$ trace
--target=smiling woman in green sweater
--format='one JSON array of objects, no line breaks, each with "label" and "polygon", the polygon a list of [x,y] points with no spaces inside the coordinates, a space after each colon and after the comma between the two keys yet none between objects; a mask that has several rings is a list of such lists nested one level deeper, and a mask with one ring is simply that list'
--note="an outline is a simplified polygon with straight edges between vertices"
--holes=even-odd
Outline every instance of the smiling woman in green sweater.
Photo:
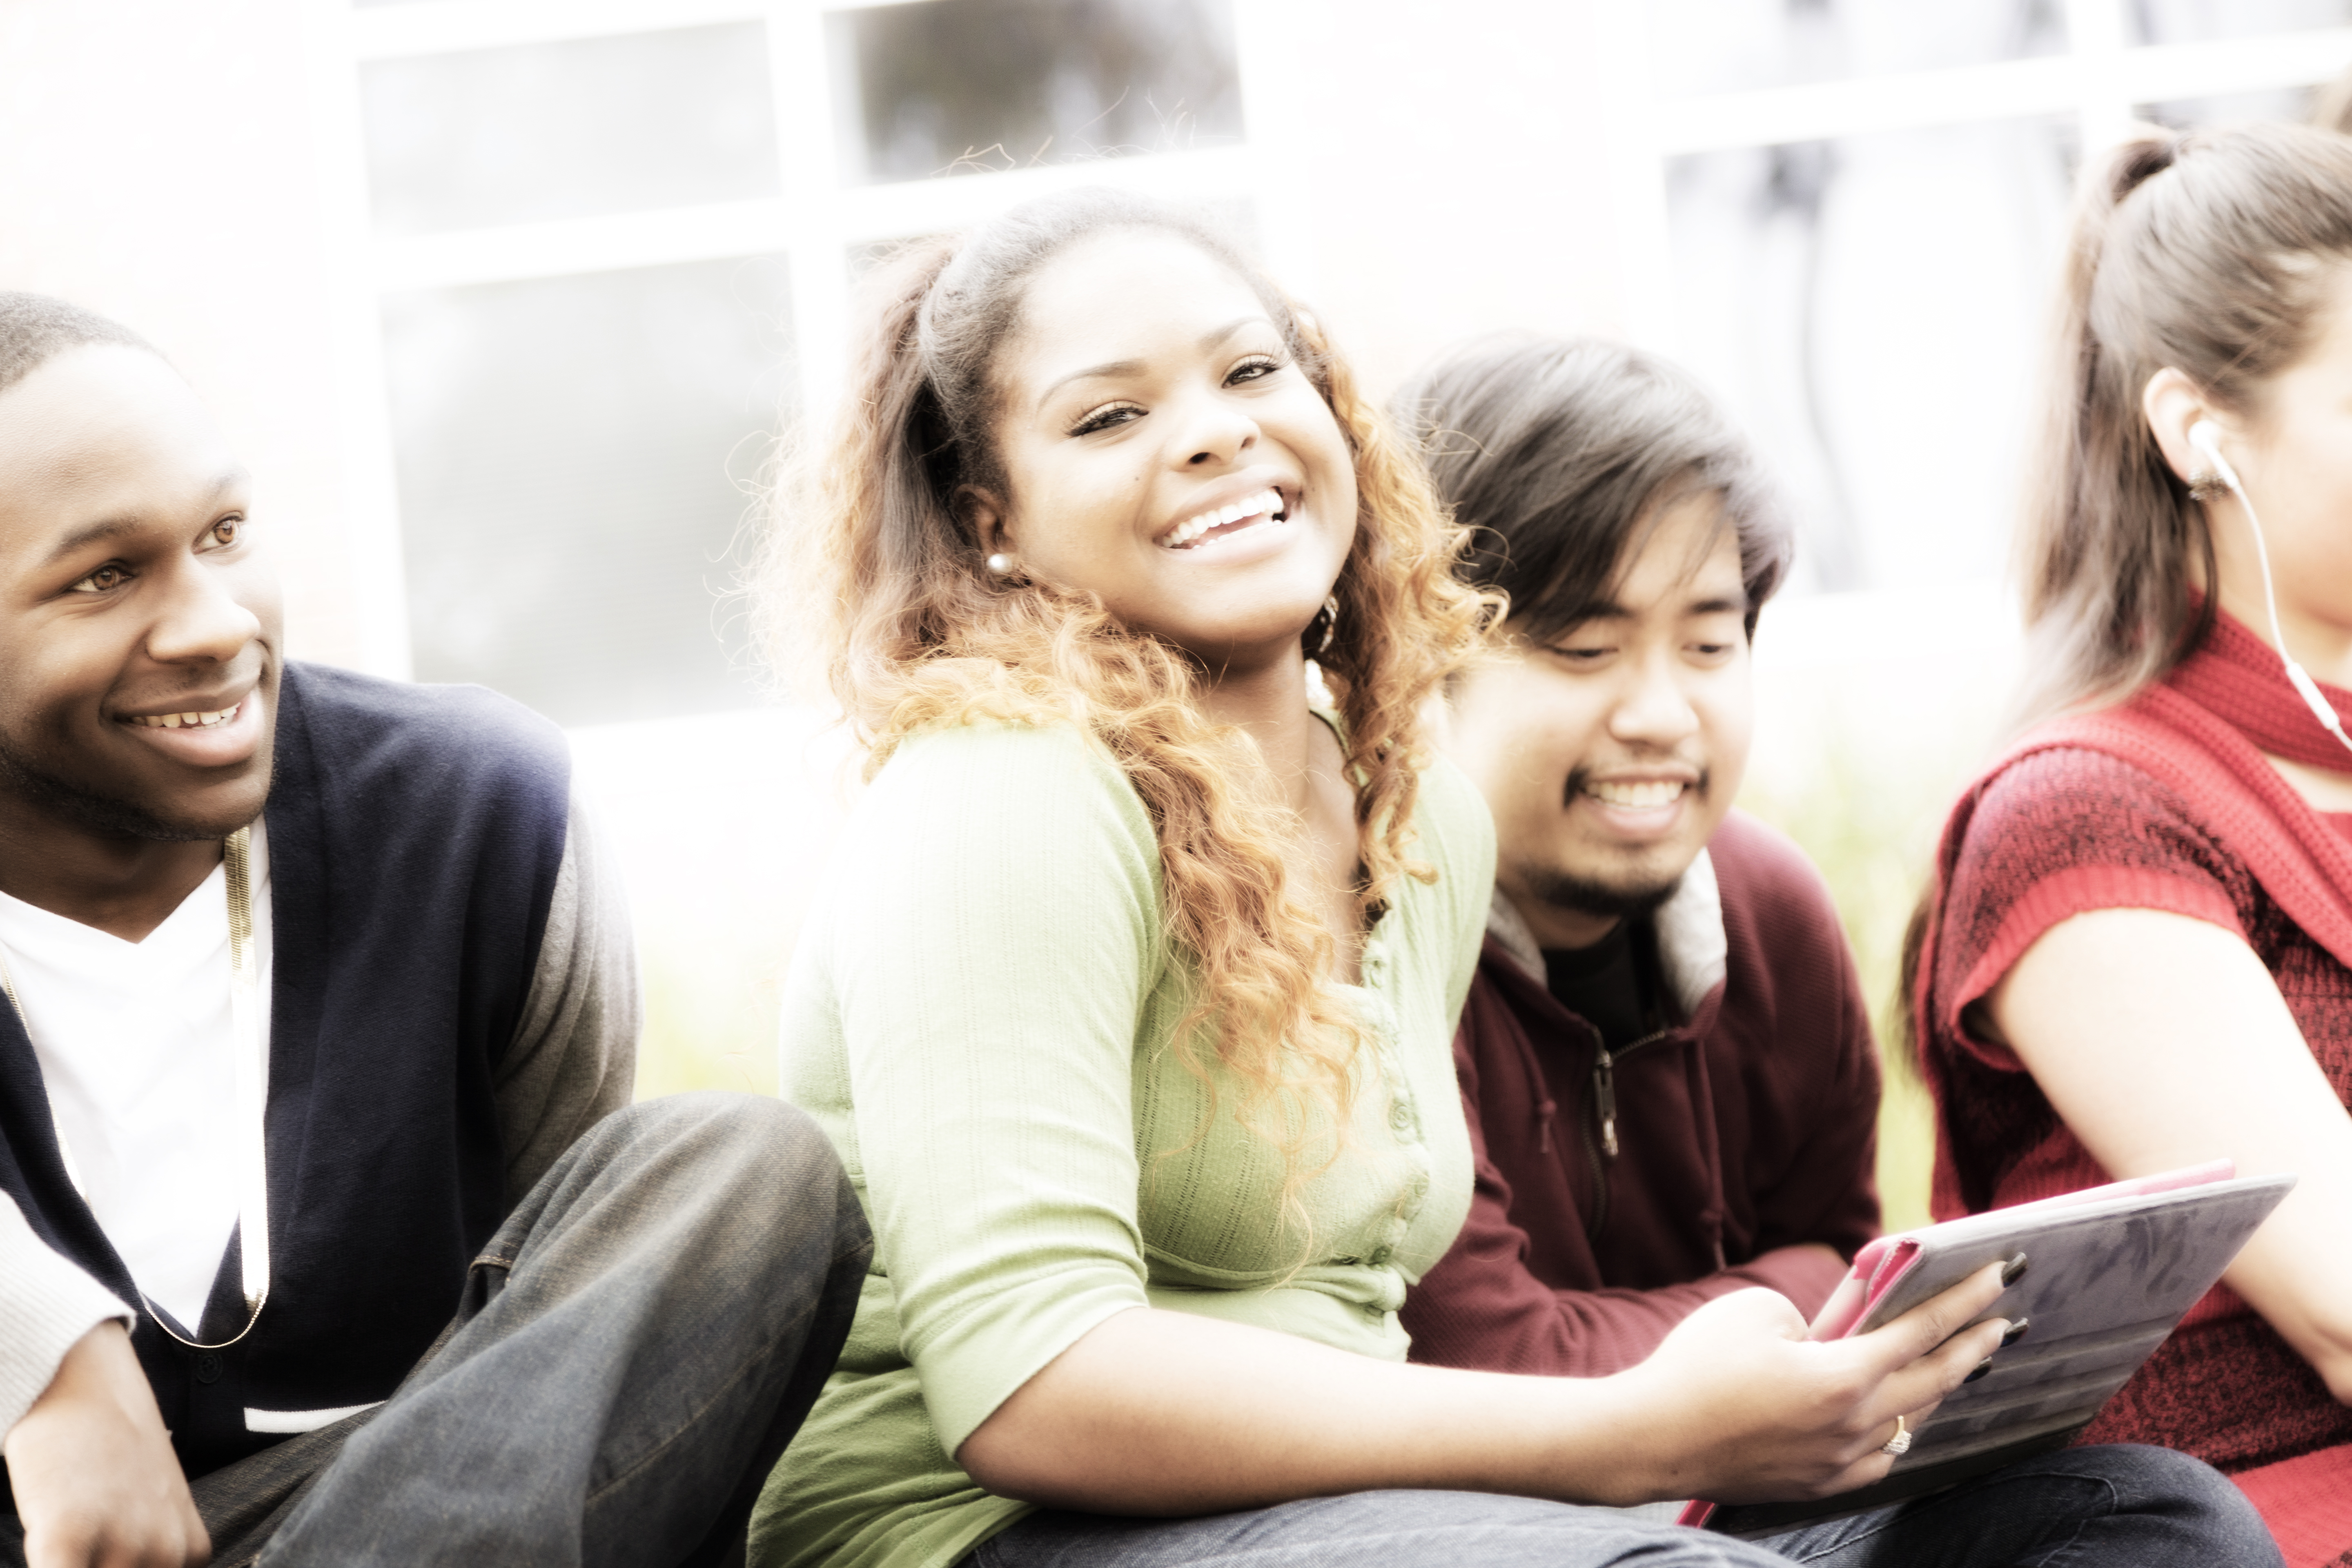
[{"label": "smiling woman in green sweater", "polygon": [[[1515,1378],[1406,1364],[1397,1310],[1461,1225],[1472,1176],[1449,1040],[1476,957],[1493,876],[1493,830],[1473,786],[1423,750],[1419,715],[1473,652],[1490,605],[1451,578],[1459,539],[1309,321],[1217,237],[1152,205],[1089,191],[1024,206],[962,237],[915,246],[888,267],[838,434],[806,472],[764,613],[817,647],[874,766],[784,989],[783,1090],[825,1125],[864,1198],[876,1257],[845,1355],[760,1500],[751,1558],[763,1568],[1027,1568],[1275,1560],[1307,1549],[1402,1565],[1772,1563],[1771,1551],[1574,1503],[1805,1495],[1876,1479],[1898,1415],[1918,1415],[1992,1351],[2001,1321],[1958,1331],[2000,1292],[1990,1272],[1869,1339],[1815,1346],[1780,1298],[1749,1291],[1704,1308],[1643,1366],[1608,1380]],[[2190,1529],[2182,1552],[2099,1556],[2098,1526],[2064,1518],[2086,1562],[2268,1562]],[[1809,1536],[1814,1561],[1862,1563],[1901,1530],[1845,1538]],[[1310,656],[1332,700],[1311,704]],[[2198,1518],[2238,1525],[2224,1499]]]}]

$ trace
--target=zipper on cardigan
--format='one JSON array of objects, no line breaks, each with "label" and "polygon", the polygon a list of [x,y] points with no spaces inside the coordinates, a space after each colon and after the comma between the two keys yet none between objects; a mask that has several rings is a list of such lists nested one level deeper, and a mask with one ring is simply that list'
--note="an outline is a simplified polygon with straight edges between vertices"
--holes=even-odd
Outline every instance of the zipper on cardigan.
[{"label": "zipper on cardigan", "polygon": [[1596,1113],[1599,1120],[1602,1155],[1612,1162],[1621,1152],[1616,1131],[1616,1101],[1613,1082],[1613,1056],[1604,1046],[1599,1050],[1593,1073]]},{"label": "zipper on cardigan", "polygon": [[1616,1062],[1634,1051],[1665,1038],[1675,1031],[1662,1027],[1613,1052],[1599,1041],[1599,1031],[1595,1029],[1596,1055],[1593,1071],[1593,1115],[1583,1127],[1583,1140],[1594,1179],[1594,1215],[1587,1234],[1596,1239],[1605,1226],[1612,1203],[1607,1167],[1618,1158],[1622,1149],[1617,1130],[1617,1108],[1613,1077]]},{"label": "zipper on cardigan", "polygon": [[1613,1071],[1616,1062],[1625,1055],[1663,1039],[1672,1033],[1672,1029],[1659,1029],[1631,1043],[1613,1054],[1604,1045],[1599,1048],[1593,1071],[1595,1113],[1599,1124],[1601,1153],[1612,1162],[1620,1154],[1620,1142],[1617,1131],[1617,1108]]}]

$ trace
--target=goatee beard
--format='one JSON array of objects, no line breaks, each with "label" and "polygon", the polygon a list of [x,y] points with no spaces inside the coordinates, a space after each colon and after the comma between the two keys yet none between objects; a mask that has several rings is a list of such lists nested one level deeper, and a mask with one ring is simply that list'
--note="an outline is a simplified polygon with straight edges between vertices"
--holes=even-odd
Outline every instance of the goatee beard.
[{"label": "goatee beard", "polygon": [[[1520,886],[1531,899],[1562,911],[1605,918],[1632,919],[1647,916],[1669,900],[1679,888],[1685,871],[1680,869],[1664,879],[1637,881],[1607,880],[1554,865],[1522,864],[1515,868]],[[1562,793],[1564,805],[1587,793],[1591,770],[1580,767],[1570,772]],[[1695,802],[1705,800],[1712,774],[1704,769],[1697,779],[1685,787],[1685,798]]]},{"label": "goatee beard", "polygon": [[18,751],[0,734],[0,784],[16,796],[84,829],[106,835],[163,842],[191,842],[223,838],[235,830],[169,821],[133,801],[102,794],[51,775]]},{"label": "goatee beard", "polygon": [[1604,882],[1555,868],[1523,865],[1517,868],[1517,884],[1534,900],[1559,910],[1607,918],[1634,919],[1649,915],[1669,900],[1680,886],[1681,873],[1662,883],[1633,884]]}]

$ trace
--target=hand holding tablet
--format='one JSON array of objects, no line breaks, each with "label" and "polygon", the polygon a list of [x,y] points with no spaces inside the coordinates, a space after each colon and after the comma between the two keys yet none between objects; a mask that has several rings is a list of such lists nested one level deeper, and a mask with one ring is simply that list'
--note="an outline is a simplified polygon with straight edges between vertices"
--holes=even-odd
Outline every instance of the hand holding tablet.
[{"label": "hand holding tablet", "polygon": [[2066,1443],[2081,1431],[2221,1276],[2252,1233],[2294,1184],[2291,1175],[2235,1179],[2231,1163],[2220,1162],[1967,1217],[1874,1241],[1865,1247],[1811,1328],[1812,1339],[1833,1340],[1873,1332],[1995,1262],[2003,1264],[2003,1293],[1975,1320],[2003,1317],[2011,1324],[2001,1352],[1920,1418],[1906,1420],[1885,1479],[1823,1500],[1724,1506],[1694,1501],[1682,1521],[1743,1536],[1764,1533],[1929,1492]]}]

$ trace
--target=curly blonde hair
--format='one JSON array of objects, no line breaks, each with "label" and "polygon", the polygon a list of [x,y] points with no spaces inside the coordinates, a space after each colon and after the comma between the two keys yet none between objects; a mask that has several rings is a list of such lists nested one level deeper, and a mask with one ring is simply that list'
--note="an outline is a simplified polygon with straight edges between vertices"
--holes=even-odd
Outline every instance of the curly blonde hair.
[{"label": "curly blonde hair", "polygon": [[1397,442],[1309,318],[1214,232],[1161,205],[1106,190],[1086,190],[1030,203],[961,236],[913,244],[877,271],[866,327],[835,431],[778,490],[787,512],[761,570],[755,612],[771,651],[817,664],[868,752],[869,778],[911,733],[980,719],[1076,726],[1108,752],[1145,805],[1159,837],[1167,940],[1190,966],[1194,988],[1175,1039],[1183,1062],[1207,1081],[1202,1041],[1244,1087],[1251,1121],[1295,1158],[1325,1108],[1342,1130],[1351,1117],[1358,1025],[1323,984],[1337,954],[1332,932],[1289,892],[1285,857],[1300,835],[1295,814],[1265,793],[1236,785],[1247,741],[1202,712],[1202,668],[1181,648],[1119,624],[1093,595],[991,574],[954,499],[964,486],[999,486],[992,359],[1019,320],[1028,279],[1068,244],[1123,228],[1170,232],[1202,248],[1251,286],[1336,418],[1355,459],[1359,527],[1336,585],[1337,621],[1318,661],[1341,713],[1363,865],[1359,915],[1376,913],[1400,875],[1433,881],[1434,869],[1409,857],[1419,769],[1426,760],[1419,713],[1478,646],[1495,604],[1453,576],[1465,535],[1446,520],[1416,458]]}]

